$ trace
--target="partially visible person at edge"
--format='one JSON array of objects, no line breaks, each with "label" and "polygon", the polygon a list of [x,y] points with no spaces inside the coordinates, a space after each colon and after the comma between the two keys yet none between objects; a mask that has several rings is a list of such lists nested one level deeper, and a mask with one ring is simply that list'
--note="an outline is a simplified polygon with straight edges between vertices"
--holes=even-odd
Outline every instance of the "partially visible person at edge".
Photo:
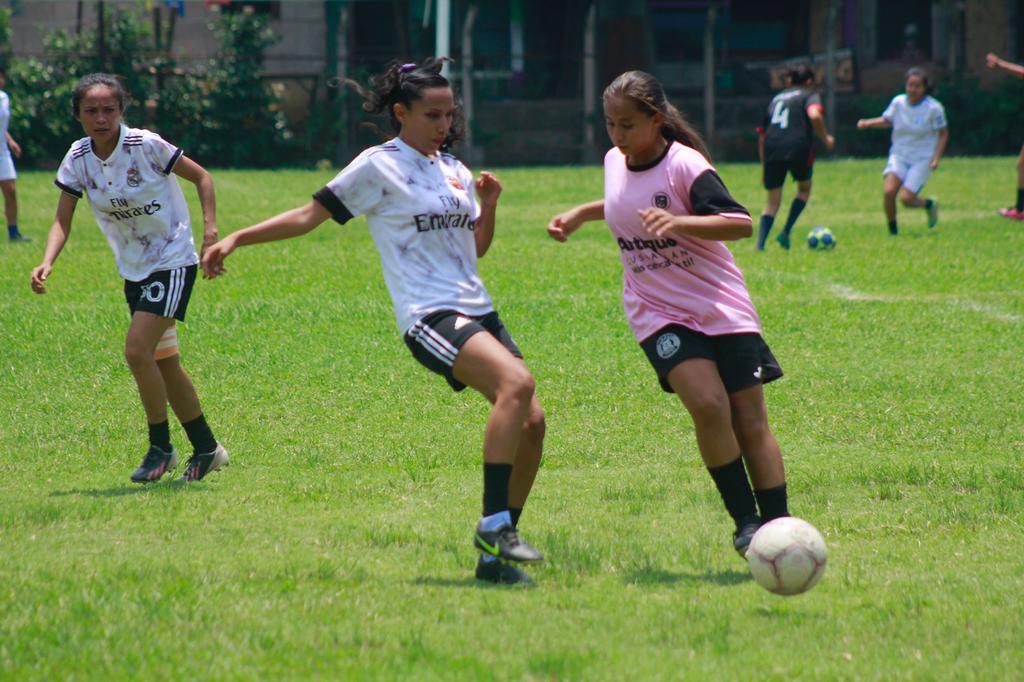
[{"label": "partially visible person at edge", "polygon": [[553,217],[547,228],[550,237],[563,243],[586,222],[604,220],[617,240],[624,269],[623,300],[626,316],[664,391],[676,394],[693,420],[699,452],[734,524],[732,547],[744,557],[755,532],[766,521],[790,515],[781,449],[769,427],[763,384],[781,378],[782,370],[761,335],[761,325],[740,270],[725,242],[749,237],[753,231],[749,212],[731,196],[714,168],[702,139],[666,97],[662,85],[650,74],[632,70],[617,77],[603,93],[606,128],[614,146],[605,156],[604,198],[578,206]]},{"label": "partially visible person at edge", "polygon": [[530,579],[515,563],[542,560],[541,554],[518,535],[519,520],[541,461],[545,428],[544,414],[536,396],[534,379],[508,329],[503,324],[477,271],[477,260],[486,254],[494,237],[497,202],[503,187],[495,176],[483,171],[477,180],[457,158],[445,151],[461,134],[461,112],[449,80],[440,73],[444,60],[431,58],[420,64],[393,62],[384,72],[370,79],[370,89],[349,81],[364,99],[364,111],[387,116],[396,135],[385,143],[366,149],[307,203],[229,235],[205,251],[203,273],[211,279],[225,273],[224,260],[238,247],[302,236],[331,218],[340,224],[364,214],[381,257],[385,281],[392,298],[398,326],[413,357],[427,369],[443,377],[455,392],[470,386],[493,404],[485,429],[483,447],[483,511],[476,528],[473,544],[481,553],[476,569],[476,578],[495,583],[519,583]]},{"label": "partially visible person at edge", "polygon": [[16,170],[12,156],[19,159],[22,152],[21,148],[8,131],[10,120],[10,98],[6,91],[6,69],[0,65],[0,191],[3,195],[5,216],[7,221],[8,237],[10,242],[28,242],[30,238],[23,236],[18,228],[18,210],[16,188]]},{"label": "partially visible person at edge", "polygon": [[[1006,218],[1019,221],[1024,219],[1024,145],[1018,156],[1016,165],[1017,173],[1017,184],[1016,199],[1013,206],[998,209],[998,214]],[[993,69],[1000,68],[1020,78],[1024,78],[1024,66],[1001,59],[995,53],[989,53],[986,57],[987,66]]]},{"label": "partially visible person at edge", "polygon": [[124,293],[131,317],[125,344],[125,357],[136,382],[148,424],[149,447],[140,465],[130,474],[132,482],[152,483],[176,467],[179,459],[170,439],[167,406],[169,402],[194,448],[180,481],[197,481],[228,463],[228,451],[213,437],[191,379],[180,363],[176,321],[184,321],[198,267],[188,208],[175,175],[195,184],[203,213],[205,246],[217,239],[214,183],[208,172],[154,132],[127,127],[124,118],[128,97],[118,77],[95,72],[80,79],[72,91],[72,112],[87,136],[72,144],[59,168],[55,185],[61,190],[56,216],[48,236],[42,263],[31,271],[31,289],[44,294],[55,262],[69,236],[77,203],[84,195],[113,252],[118,270],[124,280]]}]

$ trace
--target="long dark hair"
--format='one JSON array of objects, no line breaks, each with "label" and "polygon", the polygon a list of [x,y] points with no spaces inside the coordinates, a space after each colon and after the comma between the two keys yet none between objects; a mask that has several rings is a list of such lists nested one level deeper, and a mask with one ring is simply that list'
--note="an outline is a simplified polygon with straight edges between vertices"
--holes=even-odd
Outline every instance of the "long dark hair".
[{"label": "long dark hair", "polygon": [[[370,77],[368,88],[349,78],[344,82],[363,99],[362,109],[370,114],[379,115],[387,114],[394,132],[398,134],[401,130],[401,125],[394,112],[394,104],[401,102],[407,109],[415,101],[422,99],[424,90],[430,88],[450,88],[454,91],[451,82],[440,73],[444,63],[451,59],[431,57],[419,64],[394,61],[389,64],[384,72]],[[440,147],[447,149],[462,137],[464,121],[461,104],[456,96],[454,119],[448,134]],[[378,132],[383,134],[379,127],[371,124]]]},{"label": "long dark hair", "polygon": [[127,108],[128,102],[128,93],[117,76],[106,73],[91,73],[81,78],[75,85],[72,91],[72,111],[75,118],[79,117],[81,101],[89,89],[95,86],[101,85],[109,87],[113,90],[118,100],[120,112],[123,116]]},{"label": "long dark hair", "polygon": [[661,83],[651,74],[641,71],[629,71],[620,75],[604,90],[603,99],[612,97],[629,98],[635,101],[640,109],[652,115],[660,112],[665,120],[661,131],[666,140],[677,141],[696,150],[710,162],[711,157],[701,136],[676,107],[668,101]]}]

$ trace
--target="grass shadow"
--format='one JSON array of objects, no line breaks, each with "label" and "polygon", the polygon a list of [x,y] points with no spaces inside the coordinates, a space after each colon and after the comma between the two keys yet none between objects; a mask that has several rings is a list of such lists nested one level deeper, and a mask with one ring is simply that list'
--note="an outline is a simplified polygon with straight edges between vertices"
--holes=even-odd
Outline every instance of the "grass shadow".
[{"label": "grass shadow", "polygon": [[496,584],[488,582],[471,577],[456,579],[431,577],[421,577],[408,581],[413,585],[454,588],[499,589],[514,589],[518,590],[535,588],[536,584],[532,582],[526,584],[508,585]]},{"label": "grass shadow", "polygon": [[724,586],[741,584],[753,580],[748,572],[731,569],[723,571],[719,570],[709,570],[702,573],[675,573],[658,569],[645,569],[632,572],[624,577],[624,583],[629,584],[642,585],[709,584],[715,584]]},{"label": "grass shadow", "polygon": [[137,484],[98,489],[75,489],[51,491],[49,497],[63,497],[75,495],[98,498],[110,498],[143,494],[173,494],[178,491],[186,489],[197,491],[206,489],[178,481],[171,481],[162,485],[152,486],[145,486]]}]

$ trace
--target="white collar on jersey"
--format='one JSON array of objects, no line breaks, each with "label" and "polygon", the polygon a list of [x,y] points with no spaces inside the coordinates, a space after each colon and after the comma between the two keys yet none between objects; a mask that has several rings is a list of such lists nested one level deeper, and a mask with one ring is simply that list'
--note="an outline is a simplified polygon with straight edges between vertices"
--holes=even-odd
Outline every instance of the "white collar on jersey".
[{"label": "white collar on jersey", "polygon": [[122,122],[119,126],[119,137],[114,149],[106,159],[100,159],[96,153],[92,140],[90,138],[90,152],[100,163],[113,164],[122,148],[127,131],[127,127],[125,123]]}]

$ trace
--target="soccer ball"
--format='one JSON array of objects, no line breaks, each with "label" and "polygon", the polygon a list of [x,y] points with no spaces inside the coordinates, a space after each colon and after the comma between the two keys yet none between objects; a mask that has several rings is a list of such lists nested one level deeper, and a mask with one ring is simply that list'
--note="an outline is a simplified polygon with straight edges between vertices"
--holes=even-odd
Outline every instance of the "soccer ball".
[{"label": "soccer ball", "polygon": [[821,226],[816,226],[808,233],[807,242],[810,249],[815,250],[827,250],[835,248],[836,244],[835,236],[829,228]]},{"label": "soccer ball", "polygon": [[818,582],[826,569],[827,553],[823,538],[816,528],[804,520],[794,517],[781,517],[773,520],[761,527],[752,538],[747,554],[748,563],[754,580],[767,590],[780,595],[794,595],[807,591]]}]

